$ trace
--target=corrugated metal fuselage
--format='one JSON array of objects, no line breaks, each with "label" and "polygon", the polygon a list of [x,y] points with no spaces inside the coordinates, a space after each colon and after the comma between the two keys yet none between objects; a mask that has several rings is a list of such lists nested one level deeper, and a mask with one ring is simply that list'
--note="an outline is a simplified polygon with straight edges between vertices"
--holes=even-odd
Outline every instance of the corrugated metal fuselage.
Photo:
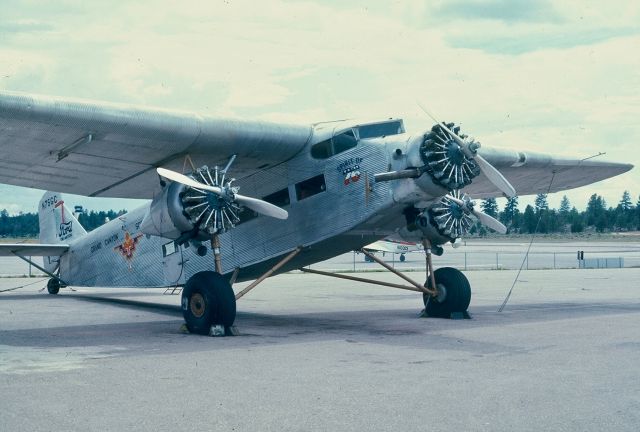
[{"label": "corrugated metal fuselage", "polygon": [[[373,173],[386,172],[393,163],[390,153],[402,140],[396,137],[388,142],[383,139],[368,140],[349,150],[325,159],[313,159],[307,150],[285,163],[256,173],[237,182],[244,195],[261,197],[287,187],[291,202],[283,207],[290,213],[287,221],[261,216],[248,220],[221,235],[223,273],[230,274],[239,267],[238,281],[249,280],[257,277],[298,246],[303,246],[303,251],[284,267],[279,272],[302,267],[363,246],[388,235],[403,225],[402,206],[395,203],[389,183],[373,184]],[[175,253],[166,255],[162,245],[172,245],[171,240],[142,234],[139,230],[140,224],[150,205],[145,205],[93,231],[72,244],[68,253],[61,258],[61,277],[70,284],[81,286],[165,286],[183,283],[192,275],[202,270],[213,270],[214,262],[210,247],[205,257],[197,256],[194,246],[177,248]],[[296,183],[324,174],[326,187],[323,192],[304,198],[296,191]],[[357,181],[352,177],[347,181],[348,174],[355,166],[360,173]]]}]

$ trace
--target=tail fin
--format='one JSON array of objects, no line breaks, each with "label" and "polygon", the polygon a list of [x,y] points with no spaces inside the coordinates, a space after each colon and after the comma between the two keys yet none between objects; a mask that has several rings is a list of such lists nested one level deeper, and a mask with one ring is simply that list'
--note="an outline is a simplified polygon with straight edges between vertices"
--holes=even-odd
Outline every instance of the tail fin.
[{"label": "tail fin", "polygon": [[40,242],[45,244],[68,243],[86,234],[85,230],[78,221],[68,209],[64,202],[60,193],[47,191],[43,196],[39,204],[39,238]]}]

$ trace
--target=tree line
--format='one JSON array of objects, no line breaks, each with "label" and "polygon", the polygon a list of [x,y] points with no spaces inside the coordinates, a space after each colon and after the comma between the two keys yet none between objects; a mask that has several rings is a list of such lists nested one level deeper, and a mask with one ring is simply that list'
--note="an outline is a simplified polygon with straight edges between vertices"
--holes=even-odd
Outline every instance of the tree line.
[{"label": "tree line", "polygon": [[[586,209],[581,212],[572,205],[565,194],[561,200],[559,209],[550,209],[547,200],[547,194],[538,194],[533,205],[527,205],[523,213],[518,209],[518,196],[508,199],[502,211],[499,211],[497,203],[494,198],[482,200],[480,207],[484,212],[501,221],[507,228],[507,233],[580,233],[585,231],[606,232],[616,232],[640,230],[640,196],[634,206],[629,191],[624,191],[620,200],[615,207],[608,206],[604,198],[598,194],[594,194],[589,198]],[[471,234],[484,235],[488,231],[477,223],[472,229]]]},{"label": "tree line", "polygon": [[[0,211],[0,238],[11,237],[37,237],[39,233],[38,213],[19,213],[18,215],[10,216],[7,210],[4,209]],[[84,212],[77,215],[78,220],[85,230],[90,231],[102,225],[106,222],[127,212],[124,210],[117,211],[110,210],[108,211],[96,211]]]},{"label": "tree line", "polygon": [[[634,206],[629,191],[624,191],[620,200],[615,207],[607,205],[605,199],[597,194],[591,195],[585,210],[580,212],[570,202],[566,195],[562,198],[559,209],[549,208],[546,194],[538,194],[533,205],[527,205],[523,212],[518,209],[518,196],[508,199],[502,211],[498,207],[497,201],[493,198],[482,200],[480,204],[482,211],[499,220],[507,227],[509,233],[529,234],[534,233],[580,233],[585,231],[612,232],[640,230],[640,196]],[[38,217],[37,213],[21,213],[11,217],[6,210],[0,210],[0,237],[37,237],[39,230]],[[125,210],[116,210],[83,212],[78,215],[78,220],[86,230],[90,231],[104,224],[106,220],[110,220],[124,214]],[[478,223],[472,227],[470,234],[483,235],[487,234],[487,229]]]}]

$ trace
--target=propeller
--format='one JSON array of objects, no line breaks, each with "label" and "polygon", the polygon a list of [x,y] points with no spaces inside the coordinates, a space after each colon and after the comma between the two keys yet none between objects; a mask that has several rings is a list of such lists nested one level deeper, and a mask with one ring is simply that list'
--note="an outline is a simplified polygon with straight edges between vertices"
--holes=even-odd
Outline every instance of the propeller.
[{"label": "propeller", "polygon": [[506,234],[507,230],[506,226],[491,216],[485,213],[475,209],[475,202],[470,200],[465,196],[462,197],[467,199],[461,199],[456,197],[452,195],[446,195],[446,199],[447,198],[457,204],[462,208],[465,213],[470,213],[474,215],[480,222],[482,224],[493,230],[502,234]]},{"label": "propeller", "polygon": [[514,188],[502,174],[476,151],[480,146],[479,142],[472,140],[465,141],[455,133],[443,122],[441,122],[423,106],[418,101],[418,106],[434,121],[448,133],[456,142],[466,156],[475,160],[478,166],[488,179],[493,184],[509,198],[516,196],[516,192]]},{"label": "propeller", "polygon": [[189,186],[197,190],[211,192],[229,203],[235,202],[256,212],[264,215],[280,219],[287,219],[289,215],[287,211],[268,202],[258,199],[238,194],[237,192],[238,188],[233,188],[229,186],[230,182],[225,186],[210,185],[199,182],[188,176],[163,168],[159,167],[156,172],[161,176],[175,182]]}]

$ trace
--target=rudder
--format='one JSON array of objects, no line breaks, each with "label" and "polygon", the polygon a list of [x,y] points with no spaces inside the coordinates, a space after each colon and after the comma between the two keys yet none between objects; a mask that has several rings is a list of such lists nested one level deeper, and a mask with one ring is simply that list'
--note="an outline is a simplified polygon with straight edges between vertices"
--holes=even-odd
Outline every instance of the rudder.
[{"label": "rudder", "polygon": [[78,221],[67,208],[61,194],[56,192],[47,191],[40,200],[39,205],[39,226],[40,230],[39,237],[40,242],[45,244],[68,243],[86,234],[86,230],[82,227]]}]

